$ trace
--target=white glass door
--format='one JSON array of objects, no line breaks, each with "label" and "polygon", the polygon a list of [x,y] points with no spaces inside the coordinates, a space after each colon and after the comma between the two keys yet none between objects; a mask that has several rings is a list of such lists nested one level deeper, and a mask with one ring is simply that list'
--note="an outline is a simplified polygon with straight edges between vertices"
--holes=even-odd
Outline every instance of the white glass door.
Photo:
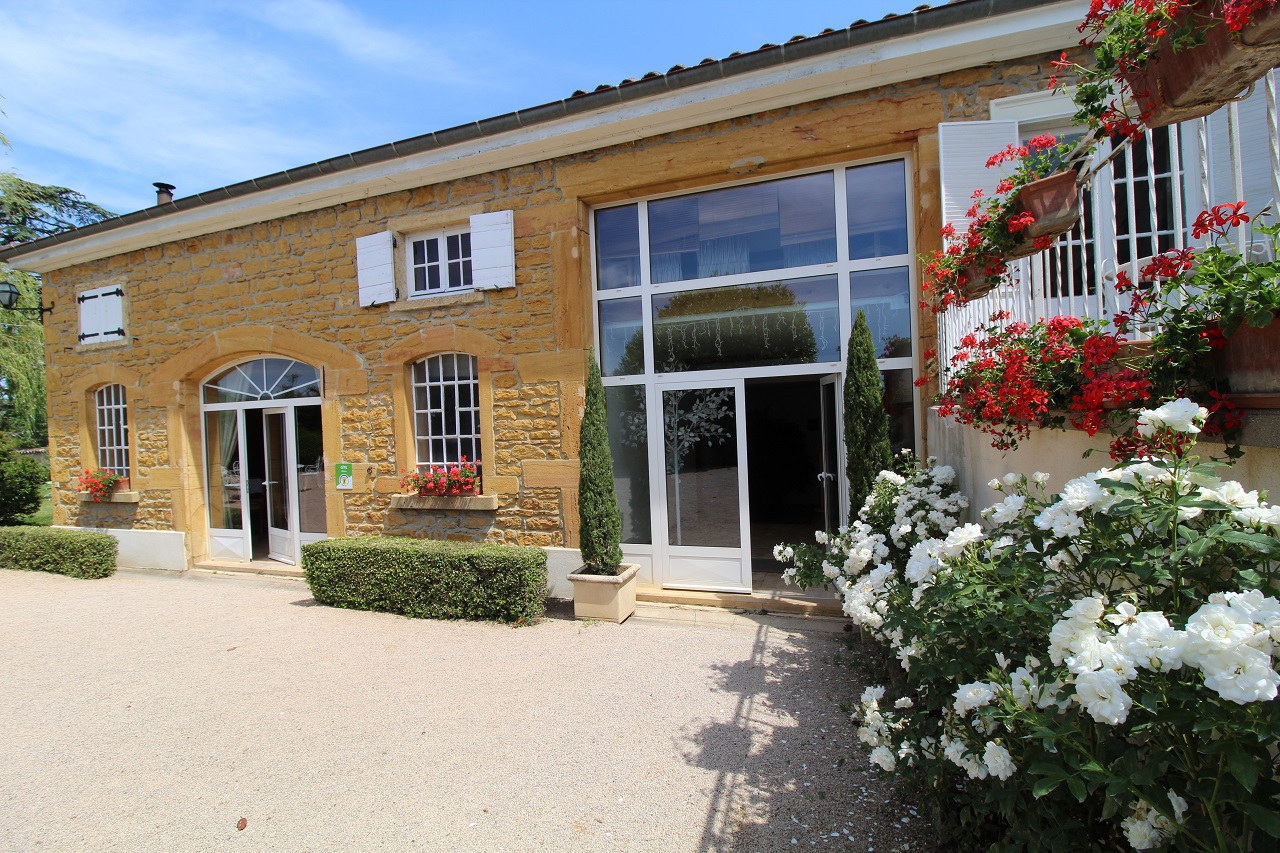
[{"label": "white glass door", "polygon": [[662,523],[655,525],[655,534],[666,527],[662,583],[668,587],[725,591],[751,591],[751,581],[743,383],[741,379],[707,383],[658,383],[660,403],[649,432],[664,438],[654,452],[659,453],[665,474],[662,495]]},{"label": "white glass door", "polygon": [[245,437],[244,413],[237,410],[205,411],[204,418],[205,452],[209,519],[209,557],[214,560],[247,561],[252,560],[252,547],[248,533],[249,481]]},{"label": "white glass door", "polygon": [[290,449],[294,446],[292,418],[288,409],[269,409],[264,411],[263,428],[265,463],[265,490],[268,537],[268,556],[272,559],[296,565],[297,544],[294,497],[297,493]]},{"label": "white glass door", "polygon": [[822,469],[818,476],[822,494],[825,530],[830,533],[835,532],[845,521],[841,510],[842,500],[840,452],[842,420],[839,415],[840,405],[840,391],[839,374],[822,377],[819,388],[820,393]]}]

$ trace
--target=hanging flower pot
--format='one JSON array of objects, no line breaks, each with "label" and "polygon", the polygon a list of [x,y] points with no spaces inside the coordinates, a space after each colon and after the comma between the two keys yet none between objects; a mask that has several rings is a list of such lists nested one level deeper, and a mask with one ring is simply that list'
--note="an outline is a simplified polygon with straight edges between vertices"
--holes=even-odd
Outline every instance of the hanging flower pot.
[{"label": "hanging flower pot", "polygon": [[1079,221],[1081,215],[1080,198],[1077,189],[1078,172],[1073,169],[1052,175],[1030,183],[1019,189],[1015,203],[1020,209],[1031,213],[1036,220],[1026,230],[1027,235],[1033,238],[1044,237],[1055,237],[1067,232]]},{"label": "hanging flower pot", "polygon": [[1042,250],[1045,238],[1054,238],[1068,232],[1081,218],[1080,198],[1077,186],[1078,173],[1075,169],[1057,173],[1029,183],[1020,188],[1011,201],[1011,209],[1015,217],[1021,213],[1029,213],[1035,220],[1019,233],[1020,241],[1005,257],[1012,259],[1031,256]]},{"label": "hanging flower pot", "polygon": [[965,279],[963,290],[966,299],[971,300],[979,298],[987,294],[994,288],[995,280],[988,274],[985,264],[979,264],[965,268],[963,272]]},{"label": "hanging flower pot", "polygon": [[1212,16],[1217,4],[1211,0],[1200,0],[1187,12],[1195,29],[1203,34],[1205,43],[1180,50],[1174,50],[1172,36],[1165,36],[1152,53],[1145,67],[1124,74],[1123,78],[1132,92],[1145,126],[1155,128],[1206,116],[1233,100],[1268,71],[1280,63],[1280,4],[1256,10],[1250,22],[1238,31],[1231,31],[1220,16]]}]

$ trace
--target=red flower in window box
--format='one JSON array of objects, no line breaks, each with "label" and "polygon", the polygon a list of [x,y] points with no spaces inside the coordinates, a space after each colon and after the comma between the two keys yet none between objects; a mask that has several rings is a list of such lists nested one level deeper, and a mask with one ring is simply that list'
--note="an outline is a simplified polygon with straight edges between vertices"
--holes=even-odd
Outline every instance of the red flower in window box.
[{"label": "red flower in window box", "polygon": [[963,337],[951,359],[946,382],[938,397],[939,413],[991,435],[993,448],[1011,451],[1036,428],[1063,428],[1068,421],[1092,434],[1111,424],[1112,412],[1126,409],[1135,402],[1147,400],[1149,384],[1139,360],[1127,353],[1123,336],[1106,331],[1098,321],[1059,316],[1030,323],[1019,321],[1005,323],[1009,315],[999,312],[984,326]]},{"label": "red flower in window box", "polygon": [[78,491],[86,491],[90,493],[94,502],[108,501],[119,483],[125,479],[109,470],[101,468],[93,471],[86,469],[79,478]]},{"label": "red flower in window box", "polygon": [[441,465],[424,466],[418,471],[408,473],[402,478],[401,487],[405,492],[423,497],[432,496],[471,496],[480,494],[480,481],[475,464],[463,456],[459,463],[447,466]]}]

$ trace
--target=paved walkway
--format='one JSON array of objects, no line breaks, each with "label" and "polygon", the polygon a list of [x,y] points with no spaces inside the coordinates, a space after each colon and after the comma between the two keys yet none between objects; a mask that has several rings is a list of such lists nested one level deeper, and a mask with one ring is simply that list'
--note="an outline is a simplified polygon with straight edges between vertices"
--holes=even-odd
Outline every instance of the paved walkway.
[{"label": "paved walkway", "polygon": [[553,618],[529,628],[419,620],[316,606],[302,581],[192,573],[183,576],[127,571],[97,582],[0,569],[0,851],[25,851],[697,850],[896,849],[920,832],[919,821],[886,793],[884,777],[868,771],[844,708],[861,690],[840,633],[796,629],[798,622],[770,617],[703,617],[651,608],[622,626]]}]

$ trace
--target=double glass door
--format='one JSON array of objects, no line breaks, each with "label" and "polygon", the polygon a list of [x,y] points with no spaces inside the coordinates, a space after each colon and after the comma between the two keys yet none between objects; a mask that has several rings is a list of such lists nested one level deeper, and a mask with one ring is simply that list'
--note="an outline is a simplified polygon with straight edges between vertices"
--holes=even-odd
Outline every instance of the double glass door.
[{"label": "double glass door", "polygon": [[243,406],[205,413],[205,446],[208,482],[210,535],[209,551],[211,559],[241,561],[268,559],[295,565],[301,562],[301,545],[327,537],[325,490],[326,483],[320,406],[312,404],[268,407]]}]

